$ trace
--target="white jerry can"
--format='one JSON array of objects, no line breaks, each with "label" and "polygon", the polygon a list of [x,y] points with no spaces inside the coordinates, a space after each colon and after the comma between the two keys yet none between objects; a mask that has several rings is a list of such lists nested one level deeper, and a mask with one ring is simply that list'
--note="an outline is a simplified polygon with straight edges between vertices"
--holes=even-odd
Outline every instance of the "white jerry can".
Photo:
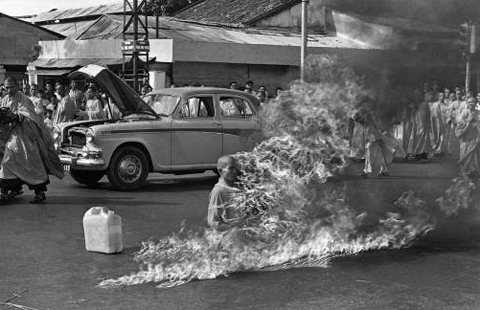
[{"label": "white jerry can", "polygon": [[86,250],[88,251],[105,253],[109,254],[121,252],[123,250],[122,231],[122,226],[121,217],[105,207],[91,207],[85,214],[83,218],[83,224]]}]

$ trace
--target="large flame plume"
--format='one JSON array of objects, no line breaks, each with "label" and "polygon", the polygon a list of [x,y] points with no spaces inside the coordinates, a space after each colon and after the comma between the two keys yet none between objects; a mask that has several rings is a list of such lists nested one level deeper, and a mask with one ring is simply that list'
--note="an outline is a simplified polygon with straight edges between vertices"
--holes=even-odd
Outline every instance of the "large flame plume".
[{"label": "large flame plume", "polygon": [[161,239],[157,242],[145,242],[135,258],[141,265],[141,270],[133,274],[102,281],[99,286],[110,287],[155,282],[162,288],[174,286],[198,279],[211,279],[244,270],[267,270],[308,266],[327,267],[333,257],[358,253],[371,250],[404,247],[434,228],[435,222],[426,211],[425,202],[412,191],[405,192],[395,203],[395,212],[390,212],[375,223],[365,223],[366,214],[356,212],[345,203],[345,188],[328,187],[325,183],[327,179],[342,170],[347,164],[346,158],[351,155],[345,135],[347,119],[372,92],[353,71],[341,65],[338,59],[331,57],[310,57],[311,68],[306,74],[310,82],[292,83],[290,90],[268,104],[262,111],[262,126],[268,139],[257,146],[253,151],[235,154],[241,172],[236,185],[242,192],[232,201],[232,205],[244,220],[238,228],[223,232],[207,229],[200,232],[184,231]]}]

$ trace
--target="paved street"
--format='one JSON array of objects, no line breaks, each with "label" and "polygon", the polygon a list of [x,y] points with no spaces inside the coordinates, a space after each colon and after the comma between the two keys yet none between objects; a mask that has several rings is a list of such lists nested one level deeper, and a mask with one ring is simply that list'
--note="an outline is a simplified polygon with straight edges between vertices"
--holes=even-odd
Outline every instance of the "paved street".
[{"label": "paved street", "polygon": [[[214,280],[198,281],[169,289],[157,289],[154,284],[131,286],[118,289],[106,289],[95,287],[101,279],[116,277],[138,271],[138,266],[132,259],[142,241],[166,236],[178,230],[183,219],[190,228],[205,224],[208,193],[217,180],[212,172],[199,175],[175,176],[154,176],[144,190],[135,193],[112,191],[104,179],[97,189],[88,189],[76,183],[68,176],[62,182],[54,178],[48,192],[48,203],[43,205],[29,205],[31,193],[24,193],[14,204],[0,207],[0,302],[10,299],[14,293],[24,292],[10,302],[39,309],[63,310],[72,309],[328,309],[480,309],[480,208],[465,210],[439,223],[433,232],[409,249],[371,252],[355,256],[334,259],[329,268],[307,268],[268,272],[245,272]],[[456,166],[432,162],[427,164],[397,163],[392,166],[390,177],[365,179],[357,177],[361,165],[353,165],[340,180],[333,181],[347,186],[349,203],[359,210],[365,210],[373,216],[384,213],[393,200],[406,190],[412,188],[419,192],[430,205],[440,195],[455,174]],[[125,251],[121,254],[109,255],[86,252],[84,246],[82,218],[86,210],[97,205],[106,206],[122,216]],[[9,307],[0,305],[1,310]]]}]

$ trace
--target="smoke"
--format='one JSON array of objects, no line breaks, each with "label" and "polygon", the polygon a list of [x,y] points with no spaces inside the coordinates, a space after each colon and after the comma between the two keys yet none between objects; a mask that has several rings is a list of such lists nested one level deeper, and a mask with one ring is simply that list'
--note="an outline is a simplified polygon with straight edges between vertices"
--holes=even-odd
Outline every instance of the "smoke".
[{"label": "smoke", "polygon": [[[185,231],[163,238],[156,242],[149,241],[142,244],[142,248],[134,257],[141,267],[140,271],[133,274],[103,281],[99,285],[103,287],[113,287],[151,282],[159,283],[159,287],[165,288],[196,280],[211,279],[244,270],[271,270],[310,266],[327,267],[333,257],[381,249],[394,249],[408,246],[435,227],[436,219],[429,214],[425,202],[412,191],[405,192],[394,203],[393,210],[375,221],[366,223],[366,212],[357,212],[345,202],[346,188],[341,186],[330,186],[326,181],[347,166],[347,157],[352,155],[346,139],[345,124],[354,111],[368,102],[374,91],[350,69],[342,66],[338,58],[322,56],[310,59],[311,69],[307,71],[308,83],[292,83],[290,90],[266,106],[262,113],[262,124],[267,139],[250,152],[234,154],[241,172],[236,183],[241,193],[229,203],[243,220],[237,228],[222,233],[209,228],[201,232]],[[452,198],[445,198],[444,208],[451,210]],[[459,189],[465,183],[456,183]],[[450,192],[454,197],[459,190]]]}]

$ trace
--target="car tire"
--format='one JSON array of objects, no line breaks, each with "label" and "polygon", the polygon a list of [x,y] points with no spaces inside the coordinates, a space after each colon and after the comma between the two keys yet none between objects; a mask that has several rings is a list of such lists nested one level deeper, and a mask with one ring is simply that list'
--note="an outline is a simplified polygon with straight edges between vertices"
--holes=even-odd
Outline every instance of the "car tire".
[{"label": "car tire", "polygon": [[114,189],[121,190],[135,190],[144,186],[146,180],[149,172],[147,156],[145,154],[141,149],[133,146],[126,146],[117,150],[113,156],[107,171],[108,178]]},{"label": "car tire", "polygon": [[96,185],[101,178],[105,175],[105,171],[90,171],[73,169],[71,168],[69,172],[72,178],[79,183],[82,184],[86,185],[88,187],[92,187]]}]

